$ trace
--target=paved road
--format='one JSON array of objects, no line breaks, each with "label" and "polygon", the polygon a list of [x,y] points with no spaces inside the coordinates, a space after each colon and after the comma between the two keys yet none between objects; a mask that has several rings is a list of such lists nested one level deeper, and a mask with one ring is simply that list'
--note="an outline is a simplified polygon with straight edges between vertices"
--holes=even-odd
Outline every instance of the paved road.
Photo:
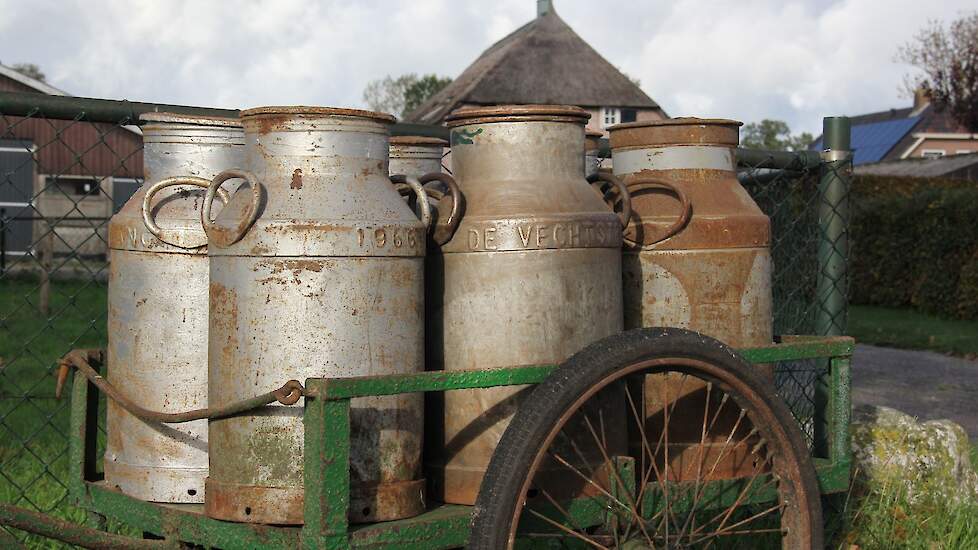
[{"label": "paved road", "polygon": [[900,350],[866,345],[857,345],[852,362],[852,397],[854,406],[865,404],[889,406],[924,420],[947,418],[963,426],[973,441],[978,441],[978,362],[955,358],[932,352]]}]

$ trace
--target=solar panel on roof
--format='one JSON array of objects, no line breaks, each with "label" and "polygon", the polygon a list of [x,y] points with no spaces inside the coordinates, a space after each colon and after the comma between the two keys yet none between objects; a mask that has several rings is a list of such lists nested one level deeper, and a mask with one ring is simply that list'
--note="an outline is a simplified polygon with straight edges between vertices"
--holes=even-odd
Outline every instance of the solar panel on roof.
[{"label": "solar panel on roof", "polygon": [[[916,125],[921,117],[917,116],[901,119],[857,125],[852,127],[851,138],[851,146],[854,153],[853,164],[857,165],[878,162]],[[817,150],[822,150],[822,142],[821,138],[812,146]]]}]

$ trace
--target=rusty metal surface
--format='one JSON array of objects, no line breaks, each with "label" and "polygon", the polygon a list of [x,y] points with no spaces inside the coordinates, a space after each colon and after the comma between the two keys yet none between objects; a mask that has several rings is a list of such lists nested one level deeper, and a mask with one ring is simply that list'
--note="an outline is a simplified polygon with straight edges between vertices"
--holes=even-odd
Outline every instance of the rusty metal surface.
[{"label": "rusty metal surface", "polygon": [[742,122],[726,119],[706,119],[691,117],[681,117],[669,119],[631,122],[609,127],[611,148],[620,150],[633,147],[642,148],[653,146],[676,145],[729,145],[735,147],[739,141],[739,128]]},{"label": "rusty metal surface", "polygon": [[[626,247],[623,256],[624,327],[679,327],[697,331],[739,348],[771,344],[773,337],[770,241],[770,222],[736,180],[733,150],[738,142],[739,121],[689,118],[619,125],[611,128],[612,153],[615,173],[627,183],[632,191],[633,221],[626,231]],[[683,457],[711,453],[712,440],[701,447],[697,433],[695,439],[671,441],[670,456],[674,457],[677,476],[687,475]],[[729,478],[744,474],[751,467],[742,451],[728,454],[717,467],[716,476]],[[650,419],[659,413],[652,398],[670,383],[659,375],[645,377],[645,393],[649,398],[645,413]],[[682,219],[687,212],[676,198],[648,182],[669,184],[686,196],[693,210],[687,222]],[[675,418],[695,417],[697,408],[684,402]],[[682,227],[674,236],[661,240],[670,228]],[[773,380],[772,369],[764,367],[762,373]],[[721,418],[721,423],[735,419]]]},{"label": "rusty metal surface", "polygon": [[100,354],[98,350],[81,349],[72,351],[59,361],[59,367],[56,396],[60,398],[62,388],[70,369],[74,368],[110,399],[127,412],[149,423],[184,423],[202,419],[221,418],[248,411],[275,402],[285,405],[293,405],[304,395],[304,387],[296,380],[290,380],[277,389],[218,408],[204,408],[172,413],[167,413],[147,409],[126,396],[97,372],[89,363],[93,360],[100,361]]},{"label": "rusty metal surface", "polygon": [[[267,387],[271,380],[407,373],[423,370],[423,258],[426,246],[425,228],[397,193],[388,176],[388,119],[371,114],[360,116],[350,110],[302,108],[260,108],[242,113],[247,139],[247,167],[266,190],[258,218],[242,239],[226,247],[210,246],[209,404],[218,406],[255,394],[255,387]],[[293,406],[272,405],[254,412],[209,422],[211,467],[205,510],[210,517],[235,521],[286,524],[303,523],[303,400]],[[425,508],[422,492],[413,490],[421,481],[420,451],[423,422],[421,395],[356,398],[352,403],[350,471],[352,491],[378,503],[368,514],[351,509],[354,522],[412,516]],[[213,223],[235,228],[252,201],[252,192],[237,192]]]},{"label": "rusty metal surface", "polygon": [[[593,341],[621,330],[621,222],[584,179],[583,160],[585,111],[572,107],[524,106],[458,110],[451,118],[454,175],[466,199],[466,212],[454,237],[427,259],[427,335],[429,370],[454,370],[559,362]],[[524,393],[522,386],[481,390],[463,390],[430,395],[426,466],[435,500],[472,505],[492,453]]]},{"label": "rusty metal surface", "polygon": [[[578,123],[585,124],[590,117],[588,112],[576,106],[556,105],[501,105],[497,106],[463,107],[452,112],[444,121],[449,128],[454,128],[476,124],[499,122],[530,122],[534,121]],[[452,132],[452,145],[455,145],[456,133]]]},{"label": "rusty metal surface", "polygon": [[262,106],[254,108],[242,110],[239,115],[243,119],[247,118],[254,121],[263,118],[268,115],[279,115],[285,118],[293,119],[303,117],[317,118],[328,117],[353,117],[385,123],[393,123],[396,119],[392,114],[366,110],[346,108],[315,106]]},{"label": "rusty metal surface", "polygon": [[[162,113],[149,115],[143,128],[145,183],[109,222],[109,262],[107,380],[142,407],[167,413],[207,407],[206,365],[208,265],[206,255],[206,239],[200,224],[200,209],[204,192],[198,187],[177,186],[161,189],[153,199],[150,214],[160,228],[161,241],[145,226],[142,209],[147,190],[158,182],[173,176],[192,176],[209,179],[224,167],[243,160],[244,132],[236,120],[189,117]],[[107,445],[104,461],[107,483],[136,498],[161,502],[202,502],[208,467],[206,420],[173,426],[145,422],[109,401],[107,415]]]}]

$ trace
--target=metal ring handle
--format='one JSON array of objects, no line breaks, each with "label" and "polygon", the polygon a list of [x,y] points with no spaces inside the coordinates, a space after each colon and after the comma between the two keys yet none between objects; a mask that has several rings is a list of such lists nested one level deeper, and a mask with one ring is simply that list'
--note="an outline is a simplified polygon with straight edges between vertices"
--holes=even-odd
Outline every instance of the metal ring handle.
[{"label": "metal ring handle", "polygon": [[[444,245],[453,237],[459,225],[464,212],[464,197],[454,178],[448,174],[437,172],[433,172],[419,177],[419,182],[424,186],[428,195],[440,201],[437,210],[439,218],[436,222],[432,238],[437,245]],[[443,211],[441,202],[447,196],[451,201],[451,205],[443,224],[441,216]],[[435,189],[431,189],[426,185],[436,181],[441,182],[448,190],[447,195]]]},{"label": "metal ring handle", "polygon": [[679,217],[668,229],[663,236],[653,241],[640,243],[631,241],[626,239],[630,244],[643,247],[648,247],[656,244],[674,236],[680,232],[688,223],[692,214],[692,205],[690,200],[684,193],[671,183],[662,179],[644,176],[640,176],[633,178],[629,178],[626,183],[632,195],[638,194],[637,192],[654,189],[664,189],[675,195],[680,200],[682,211]]},{"label": "metal ring handle", "polygon": [[[164,179],[152,185],[147,191],[144,197],[141,208],[143,221],[148,231],[159,240],[167,244],[181,248],[191,249],[200,247],[206,245],[206,243],[192,246],[187,246],[169,241],[163,237],[163,232],[156,222],[152,214],[151,203],[154,196],[163,189],[168,187],[186,185],[208,189],[210,182],[208,179],[192,176],[185,177],[173,177]],[[227,204],[230,197],[223,189],[219,191],[219,196],[224,204]]]},{"label": "metal ring handle", "polygon": [[426,232],[430,231],[432,227],[432,216],[430,203],[427,192],[418,179],[412,176],[398,175],[389,176],[391,181],[398,189],[401,184],[406,185],[414,191],[419,205],[421,209],[420,220],[425,227]]},{"label": "metal ring handle", "polygon": [[622,209],[619,215],[621,222],[623,231],[627,227],[632,215],[631,196],[627,186],[618,178],[611,174],[599,172],[591,175],[586,178],[588,182],[599,192],[604,200],[613,208],[613,203],[608,202],[607,194],[600,185],[594,185],[599,182],[605,182],[614,185],[618,190],[621,197]]},{"label": "metal ring handle", "polygon": [[[201,213],[201,222],[210,244],[225,248],[235,243],[244,237],[259,215],[259,208],[265,195],[264,188],[253,172],[237,169],[231,169],[219,173],[209,184]],[[219,226],[211,219],[211,211],[214,198],[223,183],[229,179],[246,179],[252,190],[252,200],[243,218],[236,227],[230,230]]]}]

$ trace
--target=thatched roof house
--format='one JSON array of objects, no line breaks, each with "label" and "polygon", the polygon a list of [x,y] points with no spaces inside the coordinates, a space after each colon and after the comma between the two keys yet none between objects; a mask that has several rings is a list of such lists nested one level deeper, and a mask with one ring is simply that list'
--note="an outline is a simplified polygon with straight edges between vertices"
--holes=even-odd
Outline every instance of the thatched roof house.
[{"label": "thatched roof house", "polygon": [[605,59],[567,25],[554,10],[550,0],[538,0],[537,17],[490,47],[449,85],[430,98],[406,117],[408,121],[440,125],[451,111],[459,107],[473,105],[516,104],[563,104],[580,106],[593,113],[589,128],[602,130],[608,126],[621,122],[668,118],[661,107],[625,75]]}]

